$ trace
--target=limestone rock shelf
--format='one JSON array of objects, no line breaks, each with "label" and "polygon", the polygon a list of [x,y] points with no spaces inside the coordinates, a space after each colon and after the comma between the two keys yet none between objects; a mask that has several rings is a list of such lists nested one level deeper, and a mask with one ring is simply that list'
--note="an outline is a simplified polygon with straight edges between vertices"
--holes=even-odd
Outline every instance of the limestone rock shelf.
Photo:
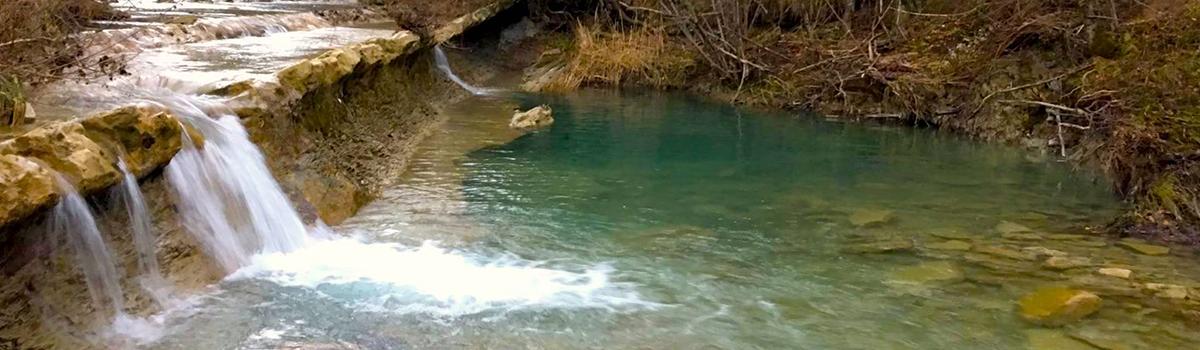
[{"label": "limestone rock shelf", "polygon": [[183,127],[177,118],[159,109],[146,107],[126,107],[81,120],[53,123],[36,128],[14,138],[0,142],[0,197],[0,227],[20,220],[56,203],[58,198],[54,175],[59,173],[84,193],[95,193],[121,181],[117,163],[124,158],[133,174],[141,177],[166,164],[181,147]]}]

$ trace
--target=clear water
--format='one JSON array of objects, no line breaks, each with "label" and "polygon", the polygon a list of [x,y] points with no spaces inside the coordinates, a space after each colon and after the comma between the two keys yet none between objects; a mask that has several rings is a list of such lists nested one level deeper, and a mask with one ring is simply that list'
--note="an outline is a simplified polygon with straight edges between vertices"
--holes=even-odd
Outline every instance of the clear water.
[{"label": "clear water", "polygon": [[[998,146],[983,145],[923,130],[838,124],[805,117],[754,112],[675,95],[586,92],[562,97],[474,98],[448,110],[449,121],[426,142],[400,183],[335,231],[350,238],[317,240],[291,253],[259,255],[219,286],[194,317],[177,321],[155,348],[424,348],[843,349],[1026,349],[1033,327],[1020,321],[1011,309],[1023,289],[986,286],[967,281],[918,286],[893,284],[895,269],[931,259],[913,254],[859,255],[842,252],[846,245],[864,236],[898,234],[923,240],[931,232],[956,231],[984,238],[1002,221],[1014,221],[1044,232],[1065,233],[1102,222],[1120,208],[1105,186],[1065,165]],[[513,105],[551,104],[557,121],[550,129],[522,135],[504,128]],[[855,228],[847,218],[863,209],[894,211],[895,221],[876,228]],[[982,273],[964,264],[966,276]],[[1036,276],[1021,281],[1039,284]]]}]

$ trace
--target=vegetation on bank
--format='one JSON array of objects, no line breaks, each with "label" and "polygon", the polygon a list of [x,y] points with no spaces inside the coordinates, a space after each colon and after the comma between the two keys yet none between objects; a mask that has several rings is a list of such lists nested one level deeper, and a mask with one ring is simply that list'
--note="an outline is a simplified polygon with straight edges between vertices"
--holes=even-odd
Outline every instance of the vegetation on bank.
[{"label": "vegetation on bank", "polygon": [[1200,2],[1181,0],[595,0],[585,1],[530,0],[531,12],[547,23],[557,23],[570,44],[558,44],[567,55],[566,69],[545,87],[552,90],[569,90],[582,85],[641,86],[690,89],[747,104],[812,110],[855,118],[894,120],[943,128],[985,139],[1046,147],[1061,157],[1099,163],[1113,179],[1116,190],[1132,202],[1132,210],[1113,225],[1116,231],[1159,240],[1200,245],[1200,176],[1200,53]]},{"label": "vegetation on bank", "polygon": [[[82,29],[92,20],[121,18],[121,14],[113,11],[106,2],[94,0],[0,0],[0,72],[0,121],[12,122],[14,116],[24,108],[24,87],[43,83],[79,74],[88,74],[88,67],[79,66],[84,46],[79,37],[72,35]],[[2,127],[8,123],[0,123]]]}]

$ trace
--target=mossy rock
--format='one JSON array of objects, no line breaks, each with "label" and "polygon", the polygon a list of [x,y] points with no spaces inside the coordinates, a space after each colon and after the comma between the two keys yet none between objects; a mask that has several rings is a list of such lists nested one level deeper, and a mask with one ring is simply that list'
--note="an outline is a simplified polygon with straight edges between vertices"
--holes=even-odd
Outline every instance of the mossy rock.
[{"label": "mossy rock", "polygon": [[1102,299],[1097,295],[1087,291],[1055,286],[1041,288],[1019,299],[1018,309],[1020,316],[1027,321],[1040,325],[1054,327],[1065,325],[1077,321],[1094,313],[1099,310],[1102,304]]}]

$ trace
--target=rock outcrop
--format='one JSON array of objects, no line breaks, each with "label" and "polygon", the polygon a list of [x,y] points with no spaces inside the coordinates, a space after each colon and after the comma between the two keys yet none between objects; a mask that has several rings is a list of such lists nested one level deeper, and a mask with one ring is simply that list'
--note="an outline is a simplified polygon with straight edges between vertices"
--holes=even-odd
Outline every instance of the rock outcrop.
[{"label": "rock outcrop", "polygon": [[509,127],[514,129],[527,130],[545,127],[553,124],[554,120],[552,113],[552,109],[546,105],[542,105],[523,112],[517,111],[514,114],[510,122]]},{"label": "rock outcrop", "polygon": [[18,155],[0,154],[0,227],[4,226],[34,213],[52,203],[57,202],[58,196],[55,190],[55,183],[51,171],[34,161]]},{"label": "rock outcrop", "polygon": [[181,136],[184,130],[178,119],[160,110],[142,107],[127,107],[77,121],[60,122],[42,126],[0,143],[0,215],[0,227],[20,220],[56,203],[58,198],[54,177],[58,174],[69,180],[83,193],[93,193],[107,188],[119,182],[121,177],[116,165],[123,157],[133,173],[144,176],[167,163],[181,147]]}]

